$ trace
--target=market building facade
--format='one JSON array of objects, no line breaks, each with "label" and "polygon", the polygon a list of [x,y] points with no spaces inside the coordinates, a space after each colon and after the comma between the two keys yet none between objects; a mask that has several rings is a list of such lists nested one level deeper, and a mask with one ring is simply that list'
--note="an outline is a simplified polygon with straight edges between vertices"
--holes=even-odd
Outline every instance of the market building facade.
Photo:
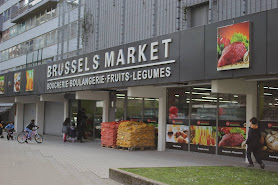
[{"label": "market building facade", "polygon": [[[210,8],[208,22],[203,25],[171,31],[164,34],[158,34],[156,29],[148,36],[133,40],[121,37],[114,43],[108,38],[106,47],[102,46],[98,40],[98,32],[92,32],[93,27],[88,24],[85,30],[91,30],[82,35],[82,53],[78,48],[75,56],[66,55],[62,52],[57,54],[57,60],[43,64],[12,71],[0,75],[1,89],[0,102],[16,103],[15,123],[16,131],[21,132],[31,119],[35,119],[41,133],[60,135],[63,120],[68,117],[74,122],[78,122],[78,114],[82,109],[92,121],[90,132],[93,137],[100,137],[99,132],[101,122],[124,120],[142,121],[151,124],[155,124],[158,129],[157,149],[163,152],[166,148],[180,150],[241,157],[245,157],[246,146],[245,142],[251,116],[259,118],[262,132],[264,157],[267,160],[278,161],[277,135],[278,121],[276,114],[278,109],[277,97],[278,84],[277,80],[278,66],[276,62],[278,41],[276,20],[278,16],[278,8],[248,15],[238,15],[222,21],[213,21],[212,9],[221,5],[221,1],[204,1],[202,6],[198,5],[198,10],[203,11],[204,6]],[[100,7],[99,1],[90,1],[84,9],[84,22],[92,20],[93,15],[87,14],[85,10],[95,7]],[[66,47],[58,41],[57,47],[59,52]],[[196,11],[196,5],[192,5],[191,11]],[[118,11],[129,12],[129,8]],[[175,24],[181,26],[183,22]],[[195,19],[191,19],[192,25]],[[99,26],[95,29],[100,31]]]}]

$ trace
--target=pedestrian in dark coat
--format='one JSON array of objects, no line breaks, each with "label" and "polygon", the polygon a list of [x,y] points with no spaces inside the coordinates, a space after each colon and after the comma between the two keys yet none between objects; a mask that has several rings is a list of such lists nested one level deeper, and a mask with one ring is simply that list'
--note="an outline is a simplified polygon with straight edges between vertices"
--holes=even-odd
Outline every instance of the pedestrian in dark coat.
[{"label": "pedestrian in dark coat", "polygon": [[249,167],[254,167],[253,160],[252,162],[251,154],[253,153],[254,156],[256,160],[260,166],[260,168],[264,169],[265,167],[265,166],[262,161],[260,155],[260,142],[261,136],[260,131],[258,126],[258,122],[256,118],[254,117],[250,119],[250,125],[248,133],[248,138],[246,142],[247,146],[248,144],[247,151],[247,158],[249,162],[248,168]]},{"label": "pedestrian in dark coat", "polygon": [[81,121],[78,126],[78,139],[80,142],[80,143],[84,142],[82,140],[82,137],[84,137],[86,125],[87,116],[85,115],[83,115],[83,117]]}]

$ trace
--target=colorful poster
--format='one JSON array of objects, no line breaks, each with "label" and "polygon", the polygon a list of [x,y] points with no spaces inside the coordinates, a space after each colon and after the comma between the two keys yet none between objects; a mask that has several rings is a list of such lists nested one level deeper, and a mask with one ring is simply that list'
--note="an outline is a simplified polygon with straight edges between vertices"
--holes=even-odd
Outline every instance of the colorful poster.
[{"label": "colorful poster", "polygon": [[218,28],[217,33],[217,54],[218,58],[217,71],[244,68],[249,68],[250,64],[249,58],[250,54],[250,22],[242,22],[244,23],[240,23],[223,27]]},{"label": "colorful poster", "polygon": [[219,141],[218,145],[219,147],[218,154],[223,155],[228,155],[232,156],[245,157],[246,143],[246,128],[242,127],[218,127],[218,141]]},{"label": "colorful poster", "polygon": [[192,126],[190,127],[191,133],[191,144],[196,145],[211,146],[215,146],[216,140],[216,127],[212,126]]},{"label": "colorful poster", "polygon": [[168,124],[167,127],[166,142],[177,143],[189,143],[189,139],[188,137],[189,131],[189,127],[184,125],[172,125]]},{"label": "colorful poster", "polygon": [[261,139],[262,149],[261,147],[263,157],[264,159],[274,161],[278,161],[278,122],[262,122],[260,123],[261,131]]},{"label": "colorful poster", "polygon": [[34,69],[26,71],[26,91],[33,91],[34,89],[33,90],[34,81],[33,83],[34,77]]},{"label": "colorful poster", "polygon": [[167,124],[166,137],[166,147],[170,149],[184,150],[186,151],[188,150],[189,136],[189,126],[183,125],[181,125]]},{"label": "colorful poster", "polygon": [[245,157],[246,149],[246,127],[245,120],[234,121],[220,120],[219,119],[218,136],[218,154],[221,155],[225,155],[239,157]]},{"label": "colorful poster", "polygon": [[21,72],[17,73],[15,73],[14,76],[14,92],[20,92],[21,82]]},{"label": "colorful poster", "polygon": [[5,77],[4,76],[0,76],[0,94],[4,94],[4,93],[5,87],[4,89]]}]

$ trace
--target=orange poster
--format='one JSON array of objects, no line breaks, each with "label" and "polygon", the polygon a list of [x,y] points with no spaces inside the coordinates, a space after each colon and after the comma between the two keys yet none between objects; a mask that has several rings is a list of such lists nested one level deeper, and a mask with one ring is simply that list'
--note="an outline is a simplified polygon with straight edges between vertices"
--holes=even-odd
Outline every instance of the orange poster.
[{"label": "orange poster", "polygon": [[31,70],[26,71],[26,91],[33,91],[34,90],[33,87],[34,81],[33,83],[34,77],[34,70],[33,69]]}]

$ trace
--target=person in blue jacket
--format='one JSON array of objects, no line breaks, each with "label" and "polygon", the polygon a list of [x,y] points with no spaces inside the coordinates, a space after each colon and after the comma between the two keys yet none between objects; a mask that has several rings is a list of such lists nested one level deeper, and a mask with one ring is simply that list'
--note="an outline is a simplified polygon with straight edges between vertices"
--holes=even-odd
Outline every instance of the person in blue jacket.
[{"label": "person in blue jacket", "polygon": [[6,126],[5,129],[7,129],[8,133],[9,132],[14,130],[14,123],[11,122],[11,123]]},{"label": "person in blue jacket", "polygon": [[12,136],[14,129],[14,123],[12,122],[5,127],[5,128],[8,134],[11,135],[12,139],[13,137]]}]

